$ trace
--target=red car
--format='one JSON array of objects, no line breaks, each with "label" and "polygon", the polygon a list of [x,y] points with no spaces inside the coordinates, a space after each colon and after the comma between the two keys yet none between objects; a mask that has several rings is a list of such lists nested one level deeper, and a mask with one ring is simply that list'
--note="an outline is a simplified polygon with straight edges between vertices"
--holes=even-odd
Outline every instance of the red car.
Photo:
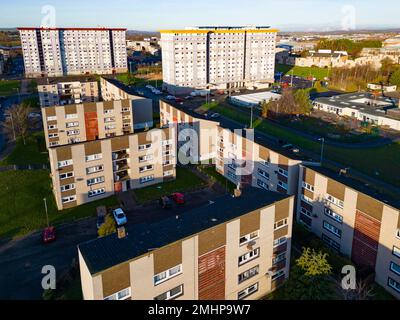
[{"label": "red car", "polygon": [[42,240],[44,244],[46,244],[52,242],[56,240],[56,236],[55,229],[54,227],[48,227],[44,229],[42,233]]},{"label": "red car", "polygon": [[185,101],[181,98],[176,98],[175,101],[179,103],[183,103],[181,102]]},{"label": "red car", "polygon": [[172,199],[175,203],[180,204],[185,204],[185,199],[183,194],[181,193],[173,193],[171,196]]}]

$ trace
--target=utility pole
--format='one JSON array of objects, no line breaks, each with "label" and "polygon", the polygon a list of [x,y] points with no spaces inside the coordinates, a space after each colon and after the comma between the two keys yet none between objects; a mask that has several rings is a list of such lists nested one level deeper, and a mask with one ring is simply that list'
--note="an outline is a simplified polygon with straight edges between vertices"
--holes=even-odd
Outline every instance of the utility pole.
[{"label": "utility pole", "polygon": [[324,139],[323,137],[317,140],[322,141],[321,148],[320,164],[322,167],[323,159],[324,147],[325,137]]},{"label": "utility pole", "polygon": [[251,112],[250,125],[250,129],[252,129],[253,123],[253,106],[251,106]]},{"label": "utility pole", "polygon": [[13,113],[11,112],[10,114],[11,122],[13,133],[14,141],[16,141],[16,136],[13,120]]},{"label": "utility pole", "polygon": [[48,211],[46,198],[43,198],[44,203],[45,207],[45,208],[46,217],[47,227],[49,227],[49,224]]}]

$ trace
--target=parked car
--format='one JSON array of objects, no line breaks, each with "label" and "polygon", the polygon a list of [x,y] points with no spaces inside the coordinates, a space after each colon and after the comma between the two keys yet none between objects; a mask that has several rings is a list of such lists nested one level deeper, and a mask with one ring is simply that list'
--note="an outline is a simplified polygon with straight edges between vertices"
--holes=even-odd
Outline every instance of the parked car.
[{"label": "parked car", "polygon": [[167,98],[165,99],[170,100],[174,100],[177,98],[175,96],[169,95],[165,97]]},{"label": "parked car", "polygon": [[144,86],[148,89],[154,89],[154,87],[150,85],[149,85]]},{"label": "parked car", "polygon": [[116,222],[118,226],[119,226],[123,225],[127,223],[127,218],[124,212],[121,208],[116,208],[118,209],[113,210],[113,215]]},{"label": "parked car", "polygon": [[185,198],[183,194],[181,193],[173,193],[171,196],[172,199],[175,203],[180,204],[185,204]]},{"label": "parked car", "polygon": [[181,98],[177,98],[179,97],[175,98],[175,101],[179,103],[182,103],[184,100]]},{"label": "parked car", "polygon": [[194,99],[193,98],[193,96],[187,96],[183,99],[188,100]]},{"label": "parked car", "polygon": [[46,228],[45,228],[42,233],[42,240],[44,244],[46,244],[52,242],[56,240],[56,236],[55,227],[51,226]]},{"label": "parked car", "polygon": [[219,118],[220,116],[220,114],[218,113],[214,113],[209,117],[212,118]]},{"label": "parked car", "polygon": [[170,198],[166,196],[164,196],[160,198],[159,202],[160,206],[164,209],[168,209],[172,207],[172,202]]},{"label": "parked car", "polygon": [[98,230],[105,221],[106,213],[106,208],[105,206],[101,206],[96,208],[97,214],[97,219],[96,224]]}]

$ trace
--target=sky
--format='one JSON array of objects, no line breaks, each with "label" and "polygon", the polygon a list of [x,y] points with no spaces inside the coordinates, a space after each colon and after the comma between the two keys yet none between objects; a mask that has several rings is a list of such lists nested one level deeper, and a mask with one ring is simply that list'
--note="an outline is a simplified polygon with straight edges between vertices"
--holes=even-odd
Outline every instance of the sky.
[{"label": "sky", "polygon": [[[60,27],[125,27],[131,30],[144,30],[153,31],[161,29],[169,29],[203,25],[268,25],[279,28],[283,31],[322,31],[348,29],[377,28],[387,28],[400,27],[400,1],[396,0],[261,0],[122,0],[0,0],[0,28],[11,28],[21,26],[26,26],[54,25]],[[45,13],[55,13],[51,15]]]}]

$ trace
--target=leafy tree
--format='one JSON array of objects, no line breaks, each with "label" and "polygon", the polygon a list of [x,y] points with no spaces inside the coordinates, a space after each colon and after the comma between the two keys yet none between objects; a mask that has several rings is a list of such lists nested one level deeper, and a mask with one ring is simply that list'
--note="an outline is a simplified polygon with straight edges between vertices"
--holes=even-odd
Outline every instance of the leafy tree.
[{"label": "leafy tree", "polygon": [[294,92],[294,99],[297,105],[297,107],[298,113],[303,114],[309,114],[312,110],[313,107],[311,103],[309,94],[308,90],[303,89],[299,89]]},{"label": "leafy tree", "polygon": [[390,78],[390,83],[394,85],[397,85],[399,91],[400,87],[400,68],[397,69],[397,70],[393,72]]},{"label": "leafy tree", "polygon": [[381,60],[381,72],[383,76],[387,78],[395,71],[396,67],[396,65],[393,60],[387,57]]},{"label": "leafy tree", "polygon": [[112,216],[108,214],[109,215],[106,215],[105,221],[100,227],[98,231],[98,235],[99,237],[103,237],[114,233],[116,232],[116,224]]},{"label": "leafy tree", "polygon": [[5,114],[6,118],[5,123],[4,121],[3,126],[7,134],[12,138],[16,137],[21,137],[25,146],[26,142],[26,139],[30,125],[29,114],[31,109],[29,105],[25,106],[23,104],[19,105],[14,105],[6,110]]},{"label": "leafy tree", "polygon": [[263,118],[267,118],[268,117],[268,113],[271,109],[273,105],[273,101],[271,99],[268,103],[266,100],[264,100],[260,103],[261,111],[261,115]]},{"label": "leafy tree", "polygon": [[291,269],[290,279],[285,288],[288,298],[298,300],[325,300],[331,298],[332,294],[332,289],[334,284],[330,277],[332,270],[331,266],[327,260],[327,253],[317,252],[313,249],[308,248],[304,248],[301,257],[296,260],[295,266]]}]

